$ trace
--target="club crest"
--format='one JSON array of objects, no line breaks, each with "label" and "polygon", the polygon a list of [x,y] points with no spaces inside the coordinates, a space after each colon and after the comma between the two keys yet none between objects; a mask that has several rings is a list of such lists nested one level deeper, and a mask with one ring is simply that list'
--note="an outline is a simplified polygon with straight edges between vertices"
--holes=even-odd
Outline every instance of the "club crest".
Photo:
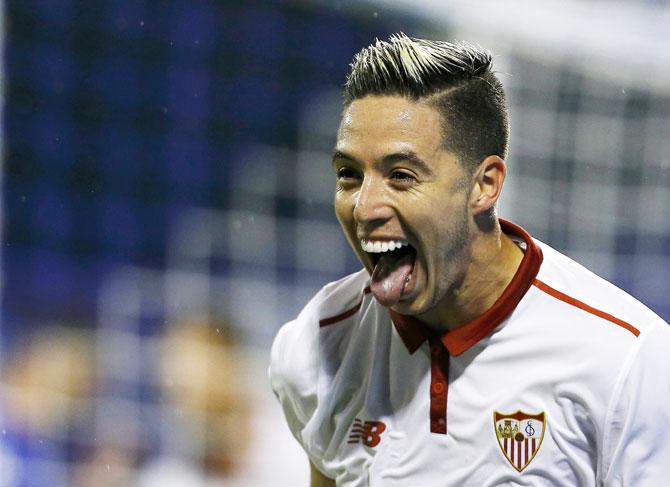
[{"label": "club crest", "polygon": [[494,428],[500,448],[508,462],[519,472],[523,471],[535,457],[542,443],[546,427],[545,413],[529,414],[517,409],[516,413],[508,414],[494,412]]}]

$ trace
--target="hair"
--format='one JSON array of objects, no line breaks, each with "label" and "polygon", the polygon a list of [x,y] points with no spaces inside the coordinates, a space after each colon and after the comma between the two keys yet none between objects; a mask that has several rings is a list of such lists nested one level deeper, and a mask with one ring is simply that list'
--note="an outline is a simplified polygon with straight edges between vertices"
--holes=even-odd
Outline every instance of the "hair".
[{"label": "hair", "polygon": [[424,101],[438,110],[442,117],[444,134],[443,147],[460,157],[465,166],[473,170],[488,155],[497,155],[504,159],[507,154],[509,131],[508,112],[503,85],[492,71],[492,54],[486,49],[464,42],[434,41],[409,37],[402,33],[391,35],[388,41],[378,41],[356,53],[344,89],[344,106],[369,95],[397,95],[416,101]]}]

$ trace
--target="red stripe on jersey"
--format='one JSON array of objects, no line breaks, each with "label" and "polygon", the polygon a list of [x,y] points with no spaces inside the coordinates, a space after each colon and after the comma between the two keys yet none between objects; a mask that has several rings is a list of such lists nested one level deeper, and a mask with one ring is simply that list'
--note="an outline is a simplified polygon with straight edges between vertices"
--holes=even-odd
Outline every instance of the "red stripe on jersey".
[{"label": "red stripe on jersey", "polygon": [[[319,320],[319,326],[322,327],[330,325],[346,319],[354,315],[360,308],[362,304],[363,298],[361,298],[357,305],[335,316]],[[363,295],[367,294],[371,292],[370,288],[369,286],[364,289]]]},{"label": "red stripe on jersey", "polygon": [[521,468],[521,444],[520,442],[515,440],[514,442],[515,446],[515,458],[516,464],[519,469]]},{"label": "red stripe on jersey", "polygon": [[527,437],[525,440],[524,438],[525,456],[526,463],[528,463],[529,459],[529,440]]},{"label": "red stripe on jersey", "polygon": [[430,430],[432,433],[447,434],[447,409],[449,378],[449,355],[443,344],[437,338],[430,338],[431,367],[430,404]]},{"label": "red stripe on jersey", "polygon": [[592,307],[582,302],[555,289],[543,282],[537,279],[534,279],[533,284],[541,290],[557,299],[604,319],[624,328],[637,337],[641,333],[638,329],[628,323],[605,312]]}]

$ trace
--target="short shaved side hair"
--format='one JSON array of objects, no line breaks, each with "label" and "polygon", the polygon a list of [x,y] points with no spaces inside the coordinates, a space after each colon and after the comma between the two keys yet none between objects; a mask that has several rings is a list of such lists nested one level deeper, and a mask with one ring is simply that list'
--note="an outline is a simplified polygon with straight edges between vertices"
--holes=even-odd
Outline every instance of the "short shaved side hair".
[{"label": "short shaved side hair", "polygon": [[501,82],[492,71],[492,54],[487,50],[465,42],[454,43],[411,38],[402,33],[391,35],[388,41],[377,41],[356,54],[346,81],[344,92],[345,107],[358,99],[371,95],[397,95],[416,101],[425,101],[440,112],[444,126],[444,147],[461,158],[465,166],[473,170],[489,155],[497,155],[504,159],[507,155],[509,132],[508,110],[505,93]]}]

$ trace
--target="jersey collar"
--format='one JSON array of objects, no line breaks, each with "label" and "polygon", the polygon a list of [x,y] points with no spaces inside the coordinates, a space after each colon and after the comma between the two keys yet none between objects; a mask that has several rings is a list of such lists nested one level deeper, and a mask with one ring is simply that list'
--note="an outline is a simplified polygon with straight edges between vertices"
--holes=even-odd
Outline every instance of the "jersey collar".
[{"label": "jersey collar", "polygon": [[[510,315],[530,287],[539,270],[543,257],[540,249],[524,229],[506,220],[499,219],[502,230],[507,235],[521,239],[525,244],[526,248],[523,259],[512,280],[492,307],[482,315],[454,330],[445,333],[437,338],[442,342],[452,356],[458,356],[492,333],[495,328]],[[421,346],[423,342],[434,336],[433,332],[425,325],[415,318],[390,310],[392,320],[397,331],[409,352],[413,353]]]}]

